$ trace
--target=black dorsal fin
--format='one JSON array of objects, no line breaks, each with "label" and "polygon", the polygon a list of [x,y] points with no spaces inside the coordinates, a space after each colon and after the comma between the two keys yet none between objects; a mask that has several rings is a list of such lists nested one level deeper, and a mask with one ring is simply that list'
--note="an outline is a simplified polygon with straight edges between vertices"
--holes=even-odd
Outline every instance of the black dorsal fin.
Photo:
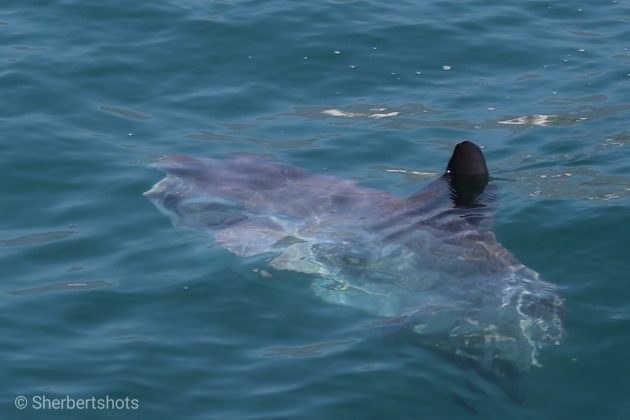
[{"label": "black dorsal fin", "polygon": [[453,200],[458,207],[477,207],[479,204],[477,199],[483,192],[489,180],[489,173],[484,156],[480,148],[475,144],[469,141],[465,141],[456,145],[448,164],[445,175],[448,179],[451,190]]}]

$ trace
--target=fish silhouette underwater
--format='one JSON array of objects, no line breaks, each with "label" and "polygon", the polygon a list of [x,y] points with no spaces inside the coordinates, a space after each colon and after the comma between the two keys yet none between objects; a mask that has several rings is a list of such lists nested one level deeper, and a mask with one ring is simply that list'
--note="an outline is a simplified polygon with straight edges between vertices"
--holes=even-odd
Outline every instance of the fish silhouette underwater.
[{"label": "fish silhouette underwater", "polygon": [[405,198],[358,185],[353,181],[311,172],[267,158],[248,155],[219,158],[180,156],[166,157],[152,166],[166,173],[165,177],[144,194],[178,226],[212,234],[217,242],[230,252],[243,257],[265,254],[272,256],[269,265],[275,269],[311,274],[313,291],[325,301],[356,308],[385,319],[402,319],[422,345],[458,359],[472,361],[486,371],[504,377],[510,372],[524,372],[537,363],[537,352],[547,344],[558,344],[565,334],[562,323],[563,302],[555,291],[555,286],[540,279],[539,274],[521,263],[498,242],[492,231],[495,194],[482,151],[472,142],[464,141],[455,147],[444,174],[417,193]]}]

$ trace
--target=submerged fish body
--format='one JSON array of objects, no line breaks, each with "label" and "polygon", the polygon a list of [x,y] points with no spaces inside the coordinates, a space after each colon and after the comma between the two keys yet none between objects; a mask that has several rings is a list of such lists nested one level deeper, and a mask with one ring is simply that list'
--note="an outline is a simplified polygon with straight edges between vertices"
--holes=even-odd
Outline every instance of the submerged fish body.
[{"label": "submerged fish body", "polygon": [[423,344],[441,351],[477,361],[486,369],[496,372],[506,362],[522,372],[537,364],[537,351],[545,345],[559,342],[564,334],[561,318],[562,304],[552,284],[542,281],[537,273],[522,264],[497,241],[492,231],[494,187],[487,184],[487,170],[482,153],[473,143],[465,142],[457,146],[445,173],[418,193],[407,198],[401,198],[328,175],[315,174],[265,158],[249,156],[236,156],[220,159],[184,156],[167,157],[153,166],[168,174],[145,194],[175,225],[211,233],[219,244],[234,254],[245,257],[263,254],[272,254],[271,268],[313,274],[312,290],[325,301],[354,307],[385,319],[401,319],[414,330]]}]

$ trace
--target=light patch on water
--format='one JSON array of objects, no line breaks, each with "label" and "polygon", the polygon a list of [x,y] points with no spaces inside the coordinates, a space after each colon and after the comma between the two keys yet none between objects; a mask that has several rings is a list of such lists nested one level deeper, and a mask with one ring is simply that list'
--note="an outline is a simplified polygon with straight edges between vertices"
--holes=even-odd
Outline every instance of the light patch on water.
[{"label": "light patch on water", "polygon": [[277,347],[271,348],[265,351],[264,356],[271,357],[280,357],[299,358],[316,357],[328,354],[333,350],[340,347],[345,348],[353,344],[358,340],[355,339],[335,342],[321,343],[303,346],[289,347]]},{"label": "light patch on water", "polygon": [[125,118],[141,121],[146,121],[151,120],[151,117],[137,112],[121,108],[112,107],[108,106],[102,106],[98,109],[101,111],[112,113]]},{"label": "light patch on water", "polygon": [[546,126],[554,124],[564,124],[584,121],[590,119],[587,117],[582,117],[560,116],[552,114],[536,114],[532,115],[520,116],[512,119],[497,121],[498,124],[511,125],[521,125],[542,126]]},{"label": "light patch on water", "polygon": [[96,280],[96,281],[77,282],[59,283],[41,286],[33,288],[9,291],[8,293],[14,295],[32,295],[65,290],[82,290],[91,289],[109,286],[111,284],[105,281]]},{"label": "light patch on water", "polygon": [[527,125],[542,126],[546,126],[552,122],[556,116],[554,115],[537,114],[530,116],[521,116],[513,119],[498,121],[499,124],[514,125]]},{"label": "light patch on water", "polygon": [[616,194],[610,193],[609,194],[605,194],[601,199],[602,201],[606,201],[615,199],[620,198],[620,196]]},{"label": "light patch on water", "polygon": [[371,118],[375,118],[375,119],[391,117],[399,115],[399,112],[391,112],[387,113],[376,113],[368,116]]},{"label": "light patch on water", "polygon": [[271,273],[264,269],[261,269],[255,268],[251,271],[258,273],[259,273],[262,278],[267,279],[273,277]]},{"label": "light patch on water", "polygon": [[130,335],[126,336],[122,336],[113,338],[118,341],[145,341],[151,339],[147,336],[137,335]]},{"label": "light patch on water", "polygon": [[401,173],[419,176],[437,176],[437,173],[433,172],[426,172],[418,171],[403,169],[385,169],[385,172],[394,173]]},{"label": "light patch on water", "polygon": [[322,111],[322,114],[324,114],[336,117],[341,117],[350,118],[362,115],[360,114],[346,112],[336,109],[330,109]]},{"label": "light patch on water", "polygon": [[12,239],[0,240],[0,246],[17,246],[32,245],[44,243],[53,241],[62,240],[79,232],[77,231],[54,231],[50,232],[40,233],[26,235],[17,237]]},{"label": "light patch on water", "polygon": [[401,113],[397,111],[387,112],[381,112],[386,110],[385,108],[380,108],[376,110],[380,111],[380,112],[360,113],[348,112],[337,109],[328,109],[321,111],[321,113],[327,115],[335,117],[348,118],[371,118],[376,119],[387,118],[396,116]]}]

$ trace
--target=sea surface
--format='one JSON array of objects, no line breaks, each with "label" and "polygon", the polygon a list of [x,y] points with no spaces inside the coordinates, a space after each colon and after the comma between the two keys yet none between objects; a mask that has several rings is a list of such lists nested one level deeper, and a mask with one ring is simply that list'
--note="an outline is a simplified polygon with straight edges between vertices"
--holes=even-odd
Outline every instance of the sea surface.
[{"label": "sea surface", "polygon": [[[630,419],[630,50],[630,4],[627,0],[575,1],[317,1],[161,0],[155,1],[3,0],[0,9],[0,350],[0,419],[92,418],[195,419]],[[265,154],[311,171],[355,180],[362,185],[404,196],[419,190],[443,171],[455,143],[467,139],[482,146],[499,193],[495,233],[513,255],[554,284],[565,301],[566,340],[542,350],[538,366],[522,376],[522,399],[516,402],[490,380],[415,345],[407,337],[364,327],[375,319],[355,309],[323,302],[312,293],[308,274],[264,271],[264,260],[235,257],[206,234],[176,228],[142,194],[163,176],[149,164],[167,154],[219,156],[237,152]],[[104,408],[84,406],[91,401],[114,401]]]}]

